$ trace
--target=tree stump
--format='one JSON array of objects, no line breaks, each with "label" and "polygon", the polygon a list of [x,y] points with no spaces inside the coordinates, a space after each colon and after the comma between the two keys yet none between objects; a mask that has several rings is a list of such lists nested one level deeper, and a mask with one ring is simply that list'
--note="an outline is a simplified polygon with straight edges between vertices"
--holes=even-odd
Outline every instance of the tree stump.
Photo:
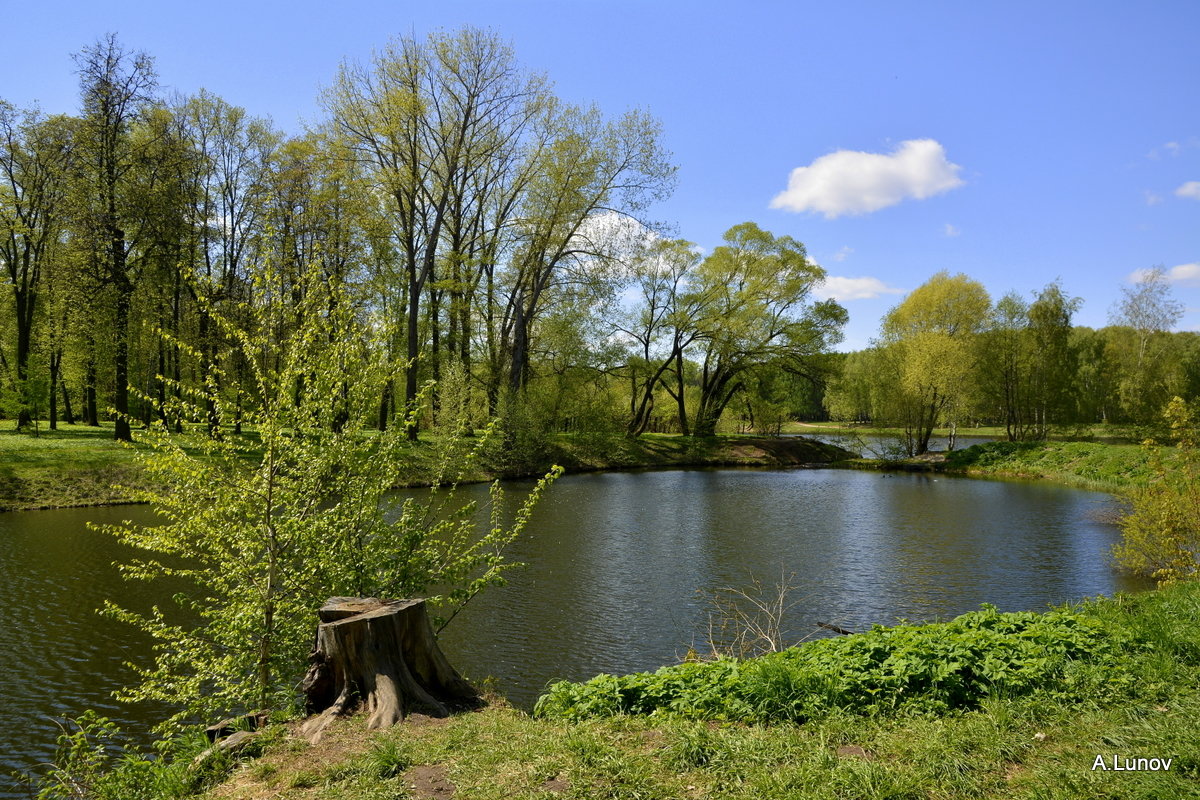
[{"label": "tree stump", "polygon": [[435,717],[447,717],[452,710],[478,707],[482,702],[476,689],[458,674],[440,650],[427,615],[424,599],[391,601],[368,598],[333,597],[320,609],[315,650],[310,654],[310,668],[301,685],[310,717],[301,732],[315,742],[332,719],[362,710],[368,714],[368,729],[392,726],[416,709]]}]

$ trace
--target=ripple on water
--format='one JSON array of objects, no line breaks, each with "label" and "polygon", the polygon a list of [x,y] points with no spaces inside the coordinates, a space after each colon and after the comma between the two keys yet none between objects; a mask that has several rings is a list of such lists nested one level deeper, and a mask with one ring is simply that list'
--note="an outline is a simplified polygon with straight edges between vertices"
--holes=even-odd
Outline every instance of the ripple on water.
[{"label": "ripple on water", "polygon": [[[703,642],[707,595],[722,587],[746,588],[752,575],[768,585],[794,573],[796,604],[784,624],[798,637],[811,634],[818,619],[856,630],[906,617],[915,620],[950,617],[989,601],[1005,609],[1033,608],[1131,587],[1110,569],[1107,554],[1117,532],[1094,513],[1112,502],[1103,495],[1051,486],[830,470],[667,470],[564,476],[548,493],[510,556],[530,566],[508,572],[508,586],[480,594],[447,630],[442,641],[453,662],[474,679],[492,674],[513,703],[528,708],[550,680],[651,669],[677,659],[690,644]],[[162,706],[117,704],[110,693],[132,678],[125,661],[146,661],[151,642],[135,630],[94,613],[106,597],[139,610],[167,600],[175,588],[123,582],[111,562],[130,556],[110,536],[86,530],[85,521],[152,520],[149,508],[129,507],[0,514],[0,605],[10,613],[3,631],[5,650],[31,654],[0,674],[0,772],[27,768],[50,757],[58,730],[51,716],[74,716],[95,707],[147,741],[149,728],[170,713]],[[460,488],[462,498],[486,499],[486,485]],[[521,498],[520,483],[507,494],[510,512]],[[0,790],[0,799],[20,797]]]}]

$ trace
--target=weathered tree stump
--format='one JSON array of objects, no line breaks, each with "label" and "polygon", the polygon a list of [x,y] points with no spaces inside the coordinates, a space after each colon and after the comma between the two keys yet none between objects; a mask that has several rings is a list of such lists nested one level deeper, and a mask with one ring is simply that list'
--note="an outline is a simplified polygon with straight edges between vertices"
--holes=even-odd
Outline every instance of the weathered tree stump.
[{"label": "weathered tree stump", "polygon": [[333,597],[320,610],[316,646],[310,657],[311,666],[300,687],[306,696],[306,709],[311,716],[301,731],[315,742],[332,719],[362,710],[368,714],[367,728],[391,727],[416,710],[442,718],[454,710],[477,707],[482,703],[478,691],[457,673],[440,650],[426,612],[424,600],[387,601],[374,598]]}]

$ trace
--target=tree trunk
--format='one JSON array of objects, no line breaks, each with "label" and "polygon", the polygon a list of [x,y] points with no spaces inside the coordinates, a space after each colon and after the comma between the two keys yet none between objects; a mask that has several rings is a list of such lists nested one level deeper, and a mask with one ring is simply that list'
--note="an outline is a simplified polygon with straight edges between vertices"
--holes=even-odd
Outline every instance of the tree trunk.
[{"label": "tree trunk", "polygon": [[130,442],[132,438],[129,420],[129,390],[128,377],[129,355],[129,320],[132,302],[132,287],[127,281],[117,287],[117,296],[115,304],[115,344],[114,367],[115,376],[114,399],[114,440]]},{"label": "tree trunk", "polygon": [[675,396],[678,408],[678,415],[681,435],[688,437],[691,433],[689,426],[685,403],[685,385],[683,352],[681,348],[676,350],[676,375],[678,392]]},{"label": "tree trunk", "polygon": [[94,427],[100,427],[97,404],[96,389],[97,377],[96,366],[93,353],[89,351],[85,374],[84,403],[84,410],[85,424]]},{"label": "tree trunk", "polygon": [[75,419],[70,402],[70,398],[66,380],[60,380],[61,391],[63,400],[64,410],[64,419],[67,424],[74,425]]},{"label": "tree trunk", "polygon": [[414,423],[407,428],[407,438],[414,442],[418,441],[419,428],[416,422],[419,416],[415,414],[418,389],[418,359],[420,354],[419,341],[419,309],[420,287],[416,279],[415,266],[410,266],[409,281],[409,303],[407,319],[406,365],[405,372],[405,414],[407,418],[411,413]]},{"label": "tree trunk", "polygon": [[59,377],[59,367],[62,355],[60,350],[51,352],[49,362],[49,369],[50,373],[48,398],[49,402],[49,417],[48,421],[50,430],[57,430],[57,392]]},{"label": "tree trunk", "polygon": [[351,714],[360,708],[368,714],[367,728],[391,727],[415,709],[442,718],[455,709],[478,707],[482,702],[477,691],[455,671],[439,648],[422,599],[391,601],[368,598],[333,597],[320,610],[316,646],[310,657],[311,666],[301,686],[306,696],[306,709],[312,717],[303,725],[302,733],[315,742],[332,719]]}]

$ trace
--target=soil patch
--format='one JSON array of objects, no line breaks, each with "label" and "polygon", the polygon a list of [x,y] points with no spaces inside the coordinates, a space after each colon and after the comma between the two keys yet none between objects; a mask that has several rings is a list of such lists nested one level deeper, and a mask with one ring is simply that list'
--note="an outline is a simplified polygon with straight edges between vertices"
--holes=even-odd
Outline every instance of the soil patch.
[{"label": "soil patch", "polygon": [[445,768],[435,765],[420,765],[410,770],[406,776],[409,787],[417,798],[429,800],[447,800],[454,796],[457,787],[448,779]]}]

